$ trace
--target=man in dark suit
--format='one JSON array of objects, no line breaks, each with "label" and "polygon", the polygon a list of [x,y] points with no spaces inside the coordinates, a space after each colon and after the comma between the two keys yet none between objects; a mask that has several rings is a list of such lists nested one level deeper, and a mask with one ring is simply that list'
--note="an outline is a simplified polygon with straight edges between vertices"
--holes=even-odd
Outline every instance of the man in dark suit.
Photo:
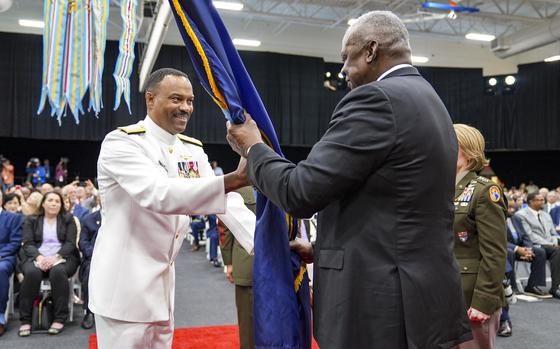
[{"label": "man in dark suit", "polygon": [[[94,247],[98,231],[101,225],[101,211],[99,210],[85,216],[81,221],[81,230],[79,238],[79,247],[83,257],[82,263],[80,268],[79,277],[82,284],[83,306],[85,309],[85,314],[80,326],[85,329],[91,329],[95,324],[94,315],[88,307],[89,296],[88,287],[89,283],[88,283],[91,260]],[[99,198],[97,195],[96,200],[99,205]]]},{"label": "man in dark suit", "polygon": [[22,228],[22,217],[21,215],[8,212],[2,209],[3,197],[1,189],[0,192],[0,336],[4,334],[6,330],[6,324],[5,313],[9,295],[9,279],[12,275],[16,264],[16,256],[21,244],[22,238],[21,230]]},{"label": "man in dark suit", "polygon": [[[233,149],[248,158],[247,170],[250,181],[275,204],[297,217],[308,217],[318,211],[319,228],[314,254],[314,334],[321,348],[450,348],[472,338],[461,287],[458,265],[453,254],[453,198],[457,157],[457,141],[448,112],[433,88],[411,65],[411,52],[406,27],[394,14],[384,11],[375,11],[363,15],[347,30],[342,43],[343,72],[351,89],[334,110],[328,129],[305,160],[296,165],[280,157],[263,142],[257,126],[249,116],[243,125],[228,125],[228,140]],[[311,247],[304,245],[308,255]]]}]

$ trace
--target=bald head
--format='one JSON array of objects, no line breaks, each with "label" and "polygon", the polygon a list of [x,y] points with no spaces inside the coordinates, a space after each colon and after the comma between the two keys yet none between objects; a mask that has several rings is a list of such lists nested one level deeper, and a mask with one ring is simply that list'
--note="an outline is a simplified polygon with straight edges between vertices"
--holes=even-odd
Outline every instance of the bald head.
[{"label": "bald head", "polygon": [[411,52],[408,32],[403,22],[394,14],[388,11],[372,11],[361,16],[347,29],[342,42],[342,58],[344,62],[343,72],[347,75],[348,85],[352,88],[374,81],[383,73],[395,65],[407,63],[411,64]]}]

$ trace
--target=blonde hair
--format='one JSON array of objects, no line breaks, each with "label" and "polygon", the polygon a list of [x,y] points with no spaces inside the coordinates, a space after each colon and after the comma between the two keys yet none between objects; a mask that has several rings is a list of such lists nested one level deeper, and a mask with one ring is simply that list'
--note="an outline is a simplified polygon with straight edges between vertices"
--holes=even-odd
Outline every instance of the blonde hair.
[{"label": "blonde hair", "polygon": [[485,141],[483,135],[476,128],[463,124],[454,124],[454,126],[459,146],[468,163],[467,170],[477,172],[481,170],[489,164],[489,160],[485,158]]}]

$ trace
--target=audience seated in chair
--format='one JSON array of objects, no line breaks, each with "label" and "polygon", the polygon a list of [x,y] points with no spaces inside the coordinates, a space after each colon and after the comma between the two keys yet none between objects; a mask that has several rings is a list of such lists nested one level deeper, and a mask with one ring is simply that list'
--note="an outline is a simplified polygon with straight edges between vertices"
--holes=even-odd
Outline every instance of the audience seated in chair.
[{"label": "audience seated in chair", "polygon": [[20,317],[21,325],[19,331],[19,336],[29,336],[31,332],[32,311],[33,303],[39,292],[41,282],[43,278],[48,278],[51,285],[53,302],[54,320],[47,333],[55,335],[62,331],[69,314],[68,301],[70,294],[68,279],[75,274],[80,262],[80,257],[76,246],[77,230],[74,218],[65,211],[61,194],[52,191],[44,196],[40,206],[40,213],[36,216],[30,216],[25,219],[22,232],[23,237],[21,269],[24,275],[20,291]]},{"label": "audience seated in chair", "polygon": [[16,256],[22,240],[21,231],[22,215],[12,213],[2,209],[3,196],[0,190],[0,336],[4,334],[6,330],[6,320],[5,315],[9,294],[9,280],[12,276],[16,263]]},{"label": "audience seated in chair", "polygon": [[199,240],[201,235],[203,234],[205,227],[204,217],[196,215],[197,216],[191,216],[191,235],[194,237],[193,242],[191,250],[194,251],[198,251],[200,247],[199,244]]},{"label": "audience seated in chair", "polygon": [[70,213],[79,219],[81,219],[90,212],[84,207],[80,203],[80,198],[83,198],[85,195],[85,188],[77,186],[78,182],[74,182],[67,185],[62,188],[62,194],[64,199],[64,205],[67,212]]},{"label": "audience seated in chair", "polygon": [[557,233],[560,232],[560,206],[556,206],[551,210],[550,214]]},{"label": "audience seated in chair", "polygon": [[552,209],[553,209],[559,206],[558,199],[558,193],[554,190],[547,192],[546,196],[544,196],[546,199],[546,204],[544,205],[544,209],[547,213],[551,214]]},{"label": "audience seated in chair", "polygon": [[[531,272],[526,286],[526,290],[531,293],[535,294],[542,297],[548,293],[540,288],[546,286],[545,277],[546,279],[546,254],[543,248],[538,247],[534,247],[532,241],[524,230],[521,218],[515,215],[515,211],[514,204],[510,202],[508,209],[508,217],[506,222],[508,245],[508,261],[513,266],[516,261],[521,261],[531,263]],[[510,283],[516,291],[522,291],[517,289],[516,276],[514,267],[510,274]]]},{"label": "audience seated in chair", "polygon": [[217,215],[209,215],[207,216],[209,224],[209,227],[206,233],[207,239],[210,243],[209,250],[209,254],[210,262],[216,267],[222,267],[218,259],[217,251],[219,242],[219,236],[217,226]]},{"label": "audience seated in chair", "polygon": [[19,196],[14,193],[10,194],[5,194],[3,198],[2,207],[2,209],[6,210],[8,212],[20,214],[21,212],[21,200]]},{"label": "audience seated in chair", "polygon": [[[533,193],[528,194],[527,199],[528,207],[520,210],[514,215],[520,219],[523,231],[527,234],[533,244],[533,251],[536,257],[540,252],[536,252],[540,250],[544,251],[546,257],[550,262],[552,282],[550,293],[554,297],[560,299],[560,289],[558,288],[560,283],[560,250],[556,233],[551,216],[543,210],[544,204],[544,198],[540,193]],[[541,296],[544,291],[535,286],[531,289],[526,288],[526,292],[534,293]],[[541,282],[542,286],[545,283]]]},{"label": "audience seated in chair", "polygon": [[[92,255],[99,228],[101,225],[101,211],[98,210],[85,216],[81,221],[82,228],[79,240],[79,247],[83,258],[80,267],[79,275],[82,287],[82,292],[83,306],[85,311],[85,315],[81,324],[81,327],[85,329],[90,329],[95,325],[93,312],[87,307],[89,299],[88,286],[89,273]],[[96,196],[96,202],[99,206],[99,196]]]}]

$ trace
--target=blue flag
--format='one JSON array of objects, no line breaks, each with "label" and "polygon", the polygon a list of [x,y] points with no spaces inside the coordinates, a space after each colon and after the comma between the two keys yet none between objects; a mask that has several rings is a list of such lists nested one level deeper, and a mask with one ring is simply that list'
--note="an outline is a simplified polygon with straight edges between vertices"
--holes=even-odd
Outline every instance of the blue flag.
[{"label": "blue flag", "polygon": [[[288,241],[295,238],[298,230],[298,221],[277,207],[263,195],[257,194],[257,222],[255,234],[255,255],[253,271],[253,305],[255,329],[255,343],[257,348],[307,349],[311,348],[311,330],[309,284],[305,265],[296,254],[289,250]],[[234,123],[244,123],[244,109],[251,115],[259,127],[266,143],[283,157],[275,130],[264,106],[218,13],[210,0],[169,0],[175,18],[193,65],[205,89],[219,106],[228,120]]]}]

